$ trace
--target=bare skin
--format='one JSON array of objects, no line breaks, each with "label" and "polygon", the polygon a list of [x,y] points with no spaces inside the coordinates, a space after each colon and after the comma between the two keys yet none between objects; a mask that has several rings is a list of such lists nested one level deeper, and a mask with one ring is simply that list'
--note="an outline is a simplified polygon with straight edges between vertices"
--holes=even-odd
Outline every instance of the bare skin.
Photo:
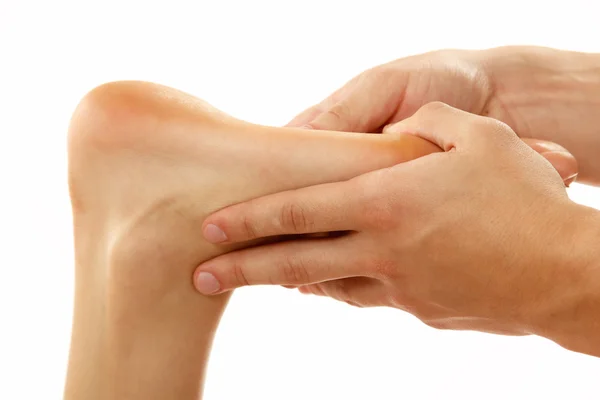
[{"label": "bare skin", "polygon": [[545,140],[560,144],[576,157],[580,165],[579,182],[600,186],[600,163],[597,155],[600,151],[600,142],[598,110],[600,106],[600,54],[574,52],[541,47],[523,46],[510,46],[483,50],[445,49],[399,59],[364,71],[318,104],[305,110],[290,122],[290,126],[305,126],[316,129],[358,132],[380,132],[385,125],[392,124],[411,116],[426,103],[438,101],[468,112],[497,119],[509,125],[520,137]]},{"label": "bare skin", "polygon": [[[389,127],[389,133],[409,132],[438,144],[445,151],[363,175],[348,181],[282,192],[229,207],[205,219],[205,237],[215,243],[235,243],[275,235],[341,231],[349,232],[342,242],[317,247],[300,240],[254,247],[225,254],[198,266],[196,287],[203,293],[219,293],[242,286],[263,284],[298,285],[301,292],[327,296],[359,306],[388,306],[408,311],[432,327],[516,335],[537,334],[575,351],[600,356],[600,254],[597,244],[600,237],[600,211],[571,202],[556,171],[522,142],[508,126],[496,120],[467,113],[442,103],[429,103],[409,118]],[[285,210],[293,210],[299,223],[290,224]],[[205,285],[211,275],[218,284]]]},{"label": "bare skin", "polygon": [[203,378],[211,342],[229,296],[205,297],[195,291],[190,277],[197,264],[235,248],[214,246],[202,239],[202,222],[207,215],[225,206],[278,191],[348,179],[365,172],[385,167],[440,150],[429,142],[407,135],[367,135],[324,132],[317,135],[307,130],[262,127],[235,120],[191,96],[169,88],[141,82],[118,82],[101,86],[87,95],[75,112],[69,132],[69,176],[74,218],[76,262],[76,287],[73,331],[65,399],[198,399],[201,395]]},{"label": "bare skin", "polygon": [[[212,340],[229,295],[206,297],[195,292],[191,278],[194,267],[209,259],[256,242],[220,247],[203,240],[202,222],[209,214],[226,206],[276,192],[330,182],[343,181],[367,172],[387,167],[441,150],[429,141],[405,134],[369,135],[258,126],[234,119],[192,96],[163,86],[139,82],[115,82],[96,88],[83,99],[73,117],[69,133],[69,177],[74,219],[76,266],[75,308],[71,348],[65,399],[196,399],[201,396],[204,374]],[[566,180],[577,169],[571,156],[558,167]],[[319,242],[334,240],[329,238],[313,238]]]},{"label": "bare skin", "polygon": [[[360,306],[383,305],[405,309],[432,326],[448,329],[465,329],[514,334],[540,334],[572,350],[600,356],[599,289],[600,285],[598,243],[600,226],[599,211],[572,204],[553,170],[514,137],[545,139],[562,145],[576,156],[580,167],[579,182],[600,186],[600,55],[529,46],[515,46],[481,50],[440,50],[392,61],[361,73],[331,95],[294,118],[288,126],[358,132],[411,133],[431,141],[446,150],[444,154],[434,154],[345,182],[279,193],[224,209],[205,220],[205,236],[215,243],[234,243],[274,235],[325,232],[343,229],[356,238],[345,247],[332,246],[325,257],[300,240],[232,252],[201,265],[196,272],[198,291],[217,293],[249,284],[273,284],[298,285],[302,292],[328,296]],[[282,210],[294,210],[302,224],[292,224],[281,218]],[[560,151],[543,154],[556,166]],[[293,268],[303,273],[281,273]]]}]

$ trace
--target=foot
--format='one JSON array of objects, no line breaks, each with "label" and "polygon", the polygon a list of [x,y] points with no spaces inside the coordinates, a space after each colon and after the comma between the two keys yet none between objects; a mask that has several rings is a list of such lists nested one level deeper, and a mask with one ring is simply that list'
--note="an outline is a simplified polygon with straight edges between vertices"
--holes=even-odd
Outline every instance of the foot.
[{"label": "foot", "polygon": [[412,136],[350,134],[257,126],[234,119],[192,96],[163,86],[139,82],[117,82],[101,86],[88,94],[75,111],[69,133],[69,178],[74,218],[76,265],[76,291],[74,321],[66,393],[66,399],[172,398],[195,399],[200,396],[205,365],[214,333],[227,300],[226,296],[210,298],[196,294],[192,284],[192,272],[199,263],[230,250],[203,242],[201,228],[204,217],[220,208],[267,194],[310,185],[348,179],[369,171],[386,167],[440,150],[432,144]]}]

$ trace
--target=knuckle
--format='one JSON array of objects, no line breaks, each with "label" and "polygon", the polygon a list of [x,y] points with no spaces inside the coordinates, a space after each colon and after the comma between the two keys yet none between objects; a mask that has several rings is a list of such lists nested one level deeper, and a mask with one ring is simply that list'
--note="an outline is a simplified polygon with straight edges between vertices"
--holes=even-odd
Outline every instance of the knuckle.
[{"label": "knuckle", "polygon": [[245,237],[249,240],[251,240],[257,238],[257,232],[251,219],[249,216],[244,214],[241,218],[243,232]]},{"label": "knuckle", "polygon": [[325,296],[326,294],[322,287],[324,285],[320,284],[311,284],[306,286],[302,286],[300,287],[304,288],[304,292],[320,296]]},{"label": "knuckle", "polygon": [[418,113],[419,115],[423,114],[424,115],[433,114],[441,112],[448,111],[452,110],[452,107],[440,101],[435,101],[427,103],[419,109]]},{"label": "knuckle", "polygon": [[299,256],[293,255],[289,255],[285,257],[284,261],[281,266],[281,270],[282,278],[286,283],[295,285],[300,284],[309,284],[309,274],[307,266],[303,259]]},{"label": "knuckle", "polygon": [[349,107],[346,102],[342,100],[330,108],[326,113],[326,114],[337,122],[343,122],[347,120],[350,114]]},{"label": "knuckle", "polygon": [[471,120],[468,129],[470,134],[480,137],[489,143],[493,143],[495,144],[508,142],[517,138],[516,134],[509,125],[499,120],[487,117],[477,116]]},{"label": "knuckle", "polygon": [[244,265],[239,257],[232,257],[231,264],[232,276],[237,284],[241,286],[246,286],[250,285],[244,266]]},{"label": "knuckle", "polygon": [[498,138],[511,140],[517,138],[515,131],[507,124],[499,120],[491,119],[492,120],[487,122],[490,124],[490,129]]},{"label": "knuckle", "polygon": [[370,228],[383,229],[390,227],[394,220],[393,215],[393,210],[394,206],[391,198],[385,188],[390,187],[387,183],[387,170],[381,170],[372,174],[369,180],[362,186],[364,199],[360,203],[361,205],[359,215],[365,225]]},{"label": "knuckle", "polygon": [[322,285],[323,291],[325,295],[338,301],[344,302],[352,306],[361,307],[357,302],[355,302],[351,292],[352,281],[348,279],[337,279],[339,280],[329,281]]},{"label": "knuckle", "polygon": [[363,76],[365,80],[368,80],[375,84],[384,83],[389,83],[391,79],[398,75],[398,69],[394,65],[384,64],[373,68],[365,72]]},{"label": "knuckle", "polygon": [[500,134],[509,135],[514,135],[516,134],[512,128],[506,123],[497,119],[489,118],[491,119],[491,123]]},{"label": "knuckle", "polygon": [[294,233],[301,233],[305,232],[310,228],[309,224],[304,207],[296,203],[291,202],[284,204],[281,210],[280,221],[281,227],[285,230]]},{"label": "knuckle", "polygon": [[343,301],[348,301],[350,298],[348,283],[348,281],[344,279],[340,279],[331,283],[332,292],[330,296],[338,300]]}]

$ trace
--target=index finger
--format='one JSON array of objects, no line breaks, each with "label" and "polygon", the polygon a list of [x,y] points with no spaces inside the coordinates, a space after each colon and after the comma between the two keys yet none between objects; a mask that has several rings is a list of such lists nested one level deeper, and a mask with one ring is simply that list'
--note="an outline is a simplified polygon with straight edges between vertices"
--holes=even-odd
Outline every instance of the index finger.
[{"label": "index finger", "polygon": [[329,183],[273,194],[228,207],[217,212],[207,218],[203,224],[203,233],[206,240],[212,243],[230,243],[247,241],[268,236],[358,230],[362,225],[361,211],[362,193],[356,190],[357,186],[354,179],[349,181]]}]

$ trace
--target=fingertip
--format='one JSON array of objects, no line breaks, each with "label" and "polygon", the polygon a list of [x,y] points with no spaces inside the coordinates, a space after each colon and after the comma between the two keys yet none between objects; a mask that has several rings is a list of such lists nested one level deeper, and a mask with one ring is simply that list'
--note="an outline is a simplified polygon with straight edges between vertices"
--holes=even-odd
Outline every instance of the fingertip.
[{"label": "fingertip", "polygon": [[216,244],[225,242],[229,240],[227,235],[222,228],[213,223],[206,223],[203,229],[203,235],[206,240],[211,243]]},{"label": "fingertip", "polygon": [[312,293],[308,287],[309,286],[301,286],[297,288],[300,293],[305,294],[312,294]]},{"label": "fingertip", "polygon": [[203,271],[199,271],[195,274],[194,281],[194,285],[197,291],[205,295],[213,295],[218,294],[221,290],[221,284],[213,274],[209,272]]}]

